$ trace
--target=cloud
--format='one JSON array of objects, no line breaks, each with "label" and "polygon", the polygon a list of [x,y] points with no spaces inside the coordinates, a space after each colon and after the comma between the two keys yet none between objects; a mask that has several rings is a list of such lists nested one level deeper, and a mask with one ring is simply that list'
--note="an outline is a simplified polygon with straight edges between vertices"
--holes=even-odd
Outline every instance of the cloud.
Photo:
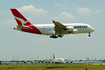
[{"label": "cloud", "polygon": [[48,17],[50,16],[44,16],[43,19],[52,20],[52,19],[55,20],[60,20],[58,21],[64,20],[68,21],[72,20],[76,20],[75,16],[66,12],[63,12],[61,13],[57,16],[53,16],[55,15]]},{"label": "cloud", "polygon": [[103,10],[102,12],[100,9],[95,11],[97,12],[95,13],[103,13]]},{"label": "cloud", "polygon": [[2,20],[0,23],[1,24],[12,24],[16,23],[14,20],[10,19],[6,20]]},{"label": "cloud", "polygon": [[28,5],[30,6],[24,6],[18,9],[20,12],[24,12],[29,13],[33,15],[42,15],[45,14],[50,12],[47,10],[45,10],[42,8],[39,9],[34,7],[33,5]]},{"label": "cloud", "polygon": [[73,6],[76,6],[76,4],[73,4]]},{"label": "cloud", "polygon": [[66,18],[73,20],[77,19],[71,14],[64,12],[62,12],[59,16],[65,19],[68,19]]},{"label": "cloud", "polygon": [[60,6],[65,6],[65,4],[56,3],[53,5]]},{"label": "cloud", "polygon": [[90,16],[89,15],[91,11],[90,9],[86,8],[79,8],[78,7],[77,12],[86,16]]}]

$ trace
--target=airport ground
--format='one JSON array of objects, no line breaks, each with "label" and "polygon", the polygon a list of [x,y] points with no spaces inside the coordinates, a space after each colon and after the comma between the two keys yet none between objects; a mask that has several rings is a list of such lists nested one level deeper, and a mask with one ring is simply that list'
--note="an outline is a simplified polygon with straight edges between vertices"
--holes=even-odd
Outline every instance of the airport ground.
[{"label": "airport ground", "polygon": [[87,61],[86,60],[84,61],[79,60],[81,61],[68,61],[67,63],[61,64],[57,64],[50,62],[52,61],[46,61],[48,62],[44,61],[43,61],[39,60],[41,61],[1,61],[0,64],[0,70],[105,70],[105,61]]},{"label": "airport ground", "polygon": [[94,65],[80,64],[53,64],[55,65],[49,64],[51,65],[0,65],[0,70],[105,70],[105,65],[99,65],[101,64],[97,65],[92,64]]},{"label": "airport ground", "polygon": [[[54,61],[44,60],[40,60],[26,61],[18,61],[14,60],[16,61],[0,61],[0,65],[47,65],[47,64],[51,65],[52,64],[56,64],[52,62]],[[77,60],[79,61],[75,60],[76,61],[64,61],[66,62],[62,64],[87,64],[89,65],[93,64],[97,64],[104,65],[105,64],[105,60],[100,60],[94,61],[90,60],[92,61],[82,60]]]}]

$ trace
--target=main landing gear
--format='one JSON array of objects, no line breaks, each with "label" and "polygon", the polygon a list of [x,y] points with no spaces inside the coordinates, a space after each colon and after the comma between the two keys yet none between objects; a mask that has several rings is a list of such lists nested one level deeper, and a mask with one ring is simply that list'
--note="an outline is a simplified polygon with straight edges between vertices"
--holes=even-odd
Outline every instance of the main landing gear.
[{"label": "main landing gear", "polygon": [[49,37],[51,38],[55,38],[55,39],[59,37],[62,38],[62,36],[61,35],[57,36],[58,35],[53,35]]},{"label": "main landing gear", "polygon": [[51,35],[53,36],[50,36],[50,38],[57,38],[59,37],[55,35]]}]

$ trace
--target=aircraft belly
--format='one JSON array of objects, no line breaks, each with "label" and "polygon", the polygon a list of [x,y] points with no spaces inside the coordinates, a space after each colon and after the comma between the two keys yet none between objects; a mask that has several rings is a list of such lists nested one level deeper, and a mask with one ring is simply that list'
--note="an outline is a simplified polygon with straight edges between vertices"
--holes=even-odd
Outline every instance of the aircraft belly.
[{"label": "aircraft belly", "polygon": [[54,35],[55,34],[54,27],[50,26],[37,26],[37,27],[43,35]]},{"label": "aircraft belly", "polygon": [[[58,29],[58,27],[56,30],[54,26],[36,26],[40,32],[44,35],[62,35],[62,36],[66,34],[76,34],[74,33],[72,32],[74,31],[66,31],[62,29]],[[88,33],[88,29],[78,29],[80,28],[76,29],[79,31],[76,33]]]},{"label": "aircraft belly", "polygon": [[78,29],[78,33],[88,33],[88,29]]}]

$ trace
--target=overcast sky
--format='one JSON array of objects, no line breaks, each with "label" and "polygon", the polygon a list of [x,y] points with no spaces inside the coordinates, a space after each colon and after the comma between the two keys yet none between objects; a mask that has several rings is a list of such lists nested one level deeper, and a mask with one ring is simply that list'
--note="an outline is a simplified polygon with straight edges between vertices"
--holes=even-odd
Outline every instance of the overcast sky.
[{"label": "overcast sky", "polygon": [[[89,57],[91,60],[93,55],[93,59],[97,58],[98,59],[105,59],[105,35],[105,0],[0,0],[0,60],[13,60],[13,55],[15,60],[26,60],[47,59],[51,59],[52,57],[52,53],[56,54],[55,55],[55,57],[61,57],[65,59],[74,60],[86,59],[86,57]],[[16,8],[33,24],[53,24],[52,21],[53,20],[58,21],[62,23],[73,23],[77,22],[82,23],[86,23],[90,25],[95,28],[95,32],[91,33],[91,37],[89,39],[88,34],[77,34],[73,35],[73,34],[69,35],[65,35],[63,38],[53,39],[48,37],[50,36],[39,35],[22,32],[14,30],[13,29],[17,24],[10,10],[10,8]]]}]

